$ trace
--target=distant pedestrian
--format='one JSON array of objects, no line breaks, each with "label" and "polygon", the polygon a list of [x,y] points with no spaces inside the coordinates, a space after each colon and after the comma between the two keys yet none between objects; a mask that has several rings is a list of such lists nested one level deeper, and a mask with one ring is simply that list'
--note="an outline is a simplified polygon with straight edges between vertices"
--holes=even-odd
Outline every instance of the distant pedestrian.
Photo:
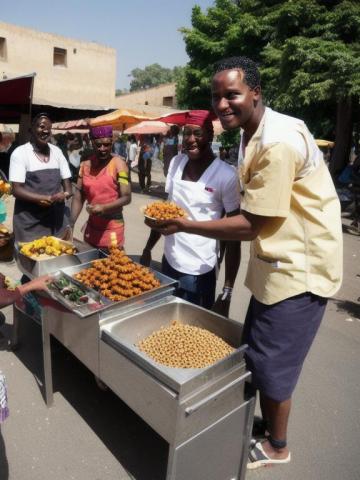
[{"label": "distant pedestrian", "polygon": [[113,144],[113,148],[112,152],[116,155],[120,156],[124,159],[126,160],[127,156],[126,143],[121,134],[117,134],[116,138]]},{"label": "distant pedestrian", "polygon": [[129,169],[135,165],[137,154],[138,147],[137,142],[135,136],[131,136],[129,140],[130,140],[129,152],[128,157],[128,163]]},{"label": "distant pedestrian", "polygon": [[140,188],[143,193],[149,191],[151,184],[151,172],[152,166],[153,148],[150,136],[146,135],[142,135],[140,142],[140,151],[138,165],[138,175]]},{"label": "distant pedestrian", "polygon": [[178,154],[178,145],[179,141],[178,137],[180,129],[177,125],[171,125],[169,132],[165,136],[163,142],[164,143],[163,150],[163,171],[166,178],[168,171],[170,163],[173,157]]}]

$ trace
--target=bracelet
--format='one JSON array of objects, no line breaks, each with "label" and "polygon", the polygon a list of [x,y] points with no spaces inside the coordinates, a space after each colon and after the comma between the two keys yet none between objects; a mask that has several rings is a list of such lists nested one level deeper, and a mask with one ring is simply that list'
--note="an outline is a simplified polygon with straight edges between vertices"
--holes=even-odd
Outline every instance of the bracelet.
[{"label": "bracelet", "polygon": [[233,287],[226,286],[223,288],[221,300],[223,301],[225,300],[229,300],[230,302],[231,298],[233,289]]}]

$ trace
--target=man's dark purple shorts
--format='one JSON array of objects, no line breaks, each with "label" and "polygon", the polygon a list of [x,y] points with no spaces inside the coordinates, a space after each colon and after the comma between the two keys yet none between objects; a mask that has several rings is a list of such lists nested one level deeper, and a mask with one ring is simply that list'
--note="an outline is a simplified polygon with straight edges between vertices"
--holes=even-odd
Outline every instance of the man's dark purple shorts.
[{"label": "man's dark purple shorts", "polygon": [[296,385],[306,356],[310,348],[319,327],[325,311],[327,299],[310,293],[303,293],[272,305],[266,305],[259,302],[252,296],[245,321],[243,336],[243,342],[248,344],[246,355],[247,368],[252,372],[252,386],[269,398],[278,402],[285,401],[291,397]]}]

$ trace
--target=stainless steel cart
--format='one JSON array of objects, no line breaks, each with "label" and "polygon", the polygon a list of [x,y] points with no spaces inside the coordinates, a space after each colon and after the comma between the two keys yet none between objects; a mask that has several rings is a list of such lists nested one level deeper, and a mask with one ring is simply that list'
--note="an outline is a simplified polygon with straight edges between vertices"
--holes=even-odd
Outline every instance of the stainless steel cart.
[{"label": "stainless steel cart", "polygon": [[[106,321],[101,328],[99,371],[100,379],[106,384],[142,418],[169,443],[167,480],[232,480],[245,478],[245,473],[254,406],[253,400],[246,401],[244,395],[245,382],[250,378],[243,357],[246,347],[241,345],[242,326],[237,322],[225,318],[170,295],[138,311]],[[196,369],[182,369],[165,367],[155,362],[136,347],[137,342],[155,330],[168,325],[173,319],[205,328],[216,334],[236,348],[231,355],[206,368]]]},{"label": "stainless steel cart", "polygon": [[[243,356],[246,346],[241,345],[242,324],[236,322],[194,305],[171,295],[176,283],[164,276],[160,290],[125,302],[121,302],[85,317],[48,307],[43,308],[41,321],[43,342],[46,403],[50,406],[53,401],[51,366],[50,335],[54,336],[170,444],[166,480],[244,480],[248,448],[254,408],[254,399],[246,400],[244,394],[245,383],[252,375],[246,369]],[[218,335],[235,348],[232,354],[208,367],[199,369],[181,369],[165,367],[155,362],[137,348],[138,342],[160,327],[169,325],[172,320],[203,327]]]}]

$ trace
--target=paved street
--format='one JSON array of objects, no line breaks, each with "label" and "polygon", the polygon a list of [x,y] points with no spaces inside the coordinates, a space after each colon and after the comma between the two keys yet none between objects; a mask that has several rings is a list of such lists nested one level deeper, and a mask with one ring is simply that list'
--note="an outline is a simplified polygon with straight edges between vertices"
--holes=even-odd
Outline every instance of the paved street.
[{"label": "paved street", "polygon": [[[0,438],[0,480],[162,480],[166,470],[167,444],[110,391],[104,392],[98,389],[90,372],[58,343],[53,343],[53,359],[55,402],[51,409],[47,409],[43,400],[41,386],[42,379],[40,329],[30,322],[22,322],[20,336],[23,343],[14,353],[3,348],[0,352],[0,367],[6,375],[9,389],[10,417],[2,426]],[[360,295],[360,238],[344,233],[345,275],[342,289],[329,303],[324,321],[306,363],[295,394],[290,424],[289,443],[292,453],[292,461],[288,466],[276,467],[248,473],[247,479],[296,480],[359,480],[358,454],[360,442],[360,304],[357,300]],[[140,254],[149,232],[139,211],[140,206],[149,202],[151,196],[134,193],[131,205],[125,208],[126,232],[126,249],[129,254]],[[244,244],[241,271],[237,279],[230,317],[243,322],[249,295],[243,284],[249,249]],[[4,309],[7,324],[0,329],[6,337],[11,335],[12,307]],[[2,264],[1,271],[15,278],[20,276],[15,264]],[[153,260],[160,261],[162,252],[162,239],[154,250]],[[80,227],[87,216],[82,214],[75,233],[80,238]],[[155,172],[154,178],[162,181],[161,172]]]}]

